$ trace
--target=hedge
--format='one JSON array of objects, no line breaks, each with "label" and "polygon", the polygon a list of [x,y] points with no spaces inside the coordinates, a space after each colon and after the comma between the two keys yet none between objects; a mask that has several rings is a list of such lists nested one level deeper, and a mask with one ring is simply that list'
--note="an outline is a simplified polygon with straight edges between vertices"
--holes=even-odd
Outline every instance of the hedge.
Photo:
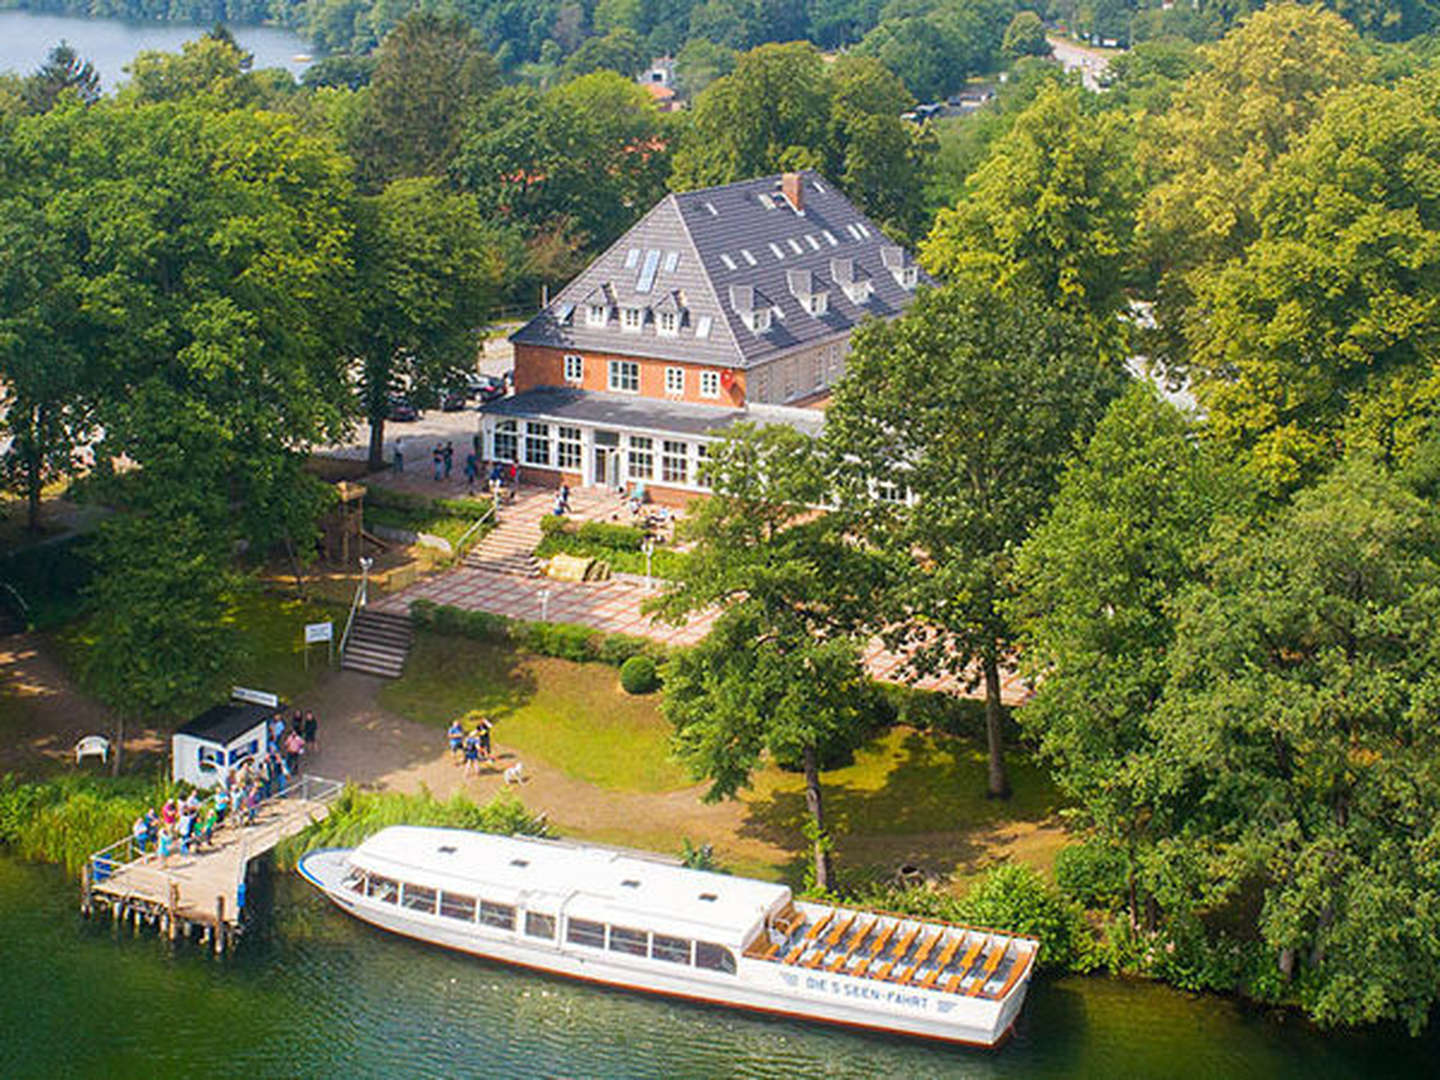
[{"label": "hedge", "polygon": [[609,634],[581,625],[519,620],[486,612],[468,610],[423,599],[412,601],[409,611],[415,628],[431,630],[436,633],[485,641],[514,643],[538,654],[580,662],[599,662],[619,667],[632,657],[643,655],[662,663],[668,653],[664,646],[646,639],[620,634]]},{"label": "hedge", "polygon": [[635,695],[648,694],[659,688],[660,681],[654,660],[647,655],[638,655],[626,660],[620,669],[620,679],[622,687],[628,694]]}]

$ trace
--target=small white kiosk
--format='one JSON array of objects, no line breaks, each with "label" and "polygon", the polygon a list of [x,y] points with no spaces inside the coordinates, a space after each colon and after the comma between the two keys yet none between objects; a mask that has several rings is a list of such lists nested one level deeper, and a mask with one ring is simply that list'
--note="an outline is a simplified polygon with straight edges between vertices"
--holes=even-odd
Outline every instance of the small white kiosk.
[{"label": "small white kiosk", "polygon": [[264,753],[267,746],[267,725],[276,712],[283,708],[275,694],[235,687],[229,702],[210,708],[178,729],[172,737],[172,780],[188,782],[198,788],[212,788],[219,784],[227,770],[250,758]]}]

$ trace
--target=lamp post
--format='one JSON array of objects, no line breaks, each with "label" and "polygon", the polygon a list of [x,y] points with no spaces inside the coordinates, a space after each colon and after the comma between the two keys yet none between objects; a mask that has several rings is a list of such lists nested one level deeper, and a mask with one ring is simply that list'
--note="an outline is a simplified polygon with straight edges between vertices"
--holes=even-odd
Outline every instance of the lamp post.
[{"label": "lamp post", "polygon": [[373,557],[360,556],[359,563],[362,573],[362,578],[360,590],[360,606],[366,606],[368,603],[368,573],[373,564]]},{"label": "lamp post", "polygon": [[548,622],[548,603],[550,596],[550,590],[547,588],[540,591],[539,596],[541,611],[541,622]]},{"label": "lamp post", "polygon": [[652,568],[652,559],[654,548],[654,538],[648,536],[643,540],[642,549],[645,555],[646,565],[646,591],[652,591],[653,587]]}]

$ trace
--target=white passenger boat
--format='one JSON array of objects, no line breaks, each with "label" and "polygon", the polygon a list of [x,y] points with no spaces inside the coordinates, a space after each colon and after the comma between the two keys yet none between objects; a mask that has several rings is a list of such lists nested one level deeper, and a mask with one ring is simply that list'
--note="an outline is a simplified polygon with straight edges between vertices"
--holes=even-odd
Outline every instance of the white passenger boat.
[{"label": "white passenger boat", "polygon": [[383,829],[356,848],[315,850],[300,859],[299,872],[348,912],[376,926],[438,945],[557,974],[618,987],[826,1022],[988,1047],[1005,1039],[1019,1014],[1038,954],[1039,942],[1007,933],[849,907],[794,900],[787,886],[679,867],[646,857],[578,844],[436,828],[399,826]]}]

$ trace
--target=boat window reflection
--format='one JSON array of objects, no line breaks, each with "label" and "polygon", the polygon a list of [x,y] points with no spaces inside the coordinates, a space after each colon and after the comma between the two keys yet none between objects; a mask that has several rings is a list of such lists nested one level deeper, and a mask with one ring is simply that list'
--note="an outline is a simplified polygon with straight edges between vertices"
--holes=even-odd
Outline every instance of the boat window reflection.
[{"label": "boat window reflection", "polygon": [[553,940],[555,936],[556,922],[555,918],[549,915],[531,912],[526,913],[525,933],[529,936]]},{"label": "boat window reflection", "polygon": [[370,875],[366,895],[370,898],[392,904],[397,902],[399,891],[398,884],[395,880],[376,875]]},{"label": "boat window reflection", "polygon": [[514,906],[497,904],[482,900],[480,907],[480,921],[486,925],[505,930],[513,930],[515,926],[515,910]]},{"label": "boat window reflection", "polygon": [[442,891],[440,903],[440,915],[458,920],[475,921],[477,899],[474,897]]},{"label": "boat window reflection", "polygon": [[615,926],[611,926],[609,934],[609,950],[642,957],[648,954],[647,941],[648,935],[646,931],[630,928]]},{"label": "boat window reflection", "polygon": [[691,942],[687,939],[683,939],[665,936],[657,933],[653,936],[651,954],[652,958],[669,962],[688,965],[691,961]]},{"label": "boat window reflection", "polygon": [[735,958],[729,949],[719,945],[703,942],[696,942],[695,965],[700,968],[718,971],[729,974],[734,974],[736,970]]},{"label": "boat window reflection", "polygon": [[406,883],[404,887],[403,906],[410,909],[434,914],[436,906],[437,893],[436,889],[422,887]]},{"label": "boat window reflection", "polygon": [[567,922],[566,940],[571,943],[599,949],[604,947],[605,941],[605,925],[602,923],[570,918]]}]

